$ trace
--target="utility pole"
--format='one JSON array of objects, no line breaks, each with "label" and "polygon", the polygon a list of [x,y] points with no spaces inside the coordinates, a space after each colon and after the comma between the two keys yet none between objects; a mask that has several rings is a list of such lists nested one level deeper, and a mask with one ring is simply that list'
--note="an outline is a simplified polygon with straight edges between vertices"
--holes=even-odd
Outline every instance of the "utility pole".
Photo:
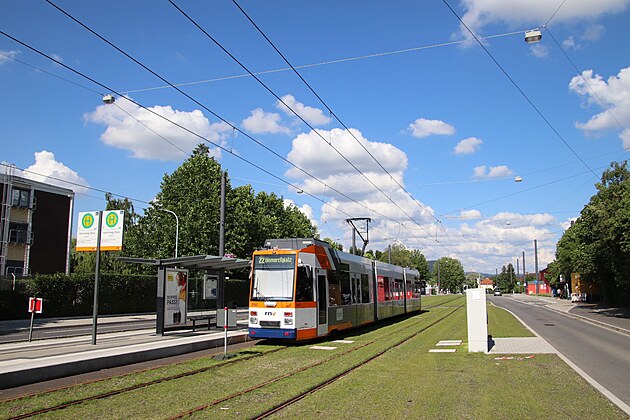
[{"label": "utility pole", "polygon": [[535,269],[536,275],[535,273],[536,283],[536,294],[540,293],[539,292],[539,275],[538,264],[537,245],[537,241],[535,238],[534,243],[535,263]]},{"label": "utility pole", "polygon": [[[224,256],[225,248],[224,250],[225,228],[225,189],[226,171],[221,171],[221,181],[220,214],[219,248],[218,252],[220,257]],[[217,302],[217,310],[225,307],[225,269],[220,269],[218,273]],[[225,316],[227,321],[227,310]]]},{"label": "utility pole", "polygon": [[[348,224],[352,226],[353,230],[352,241],[352,253],[356,255],[363,255],[367,246],[369,242],[369,223],[371,222],[371,218],[349,218],[345,220]],[[363,241],[362,252],[359,254],[356,247],[356,234],[358,234]],[[354,221],[365,221],[365,231],[359,230],[355,224]]]},{"label": "utility pole", "polygon": [[440,294],[441,287],[440,286],[440,273],[439,262],[439,258],[437,261],[437,277],[438,289],[437,294]]},{"label": "utility pole", "polygon": [[523,273],[523,283],[525,287],[525,293],[527,294],[526,274],[525,261],[525,254],[523,250],[522,255]]}]

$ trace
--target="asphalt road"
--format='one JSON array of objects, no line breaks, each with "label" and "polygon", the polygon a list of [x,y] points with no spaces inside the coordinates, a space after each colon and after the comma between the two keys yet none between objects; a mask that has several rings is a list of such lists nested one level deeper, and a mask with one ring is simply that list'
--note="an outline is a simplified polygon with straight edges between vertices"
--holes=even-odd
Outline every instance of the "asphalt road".
[{"label": "asphalt road", "polygon": [[[75,326],[47,327],[43,328],[34,327],[32,336],[33,340],[71,337],[87,335],[92,335],[92,325],[77,325]],[[106,323],[98,324],[97,330],[99,334],[104,333],[138,330],[155,328],[155,320],[149,320],[147,321],[139,321],[115,323]],[[29,334],[28,328],[22,328],[0,334],[0,344],[21,341],[27,341]]]},{"label": "asphalt road", "polygon": [[507,295],[500,297],[489,296],[489,300],[497,306],[508,309],[522,319],[529,327],[546,340],[561,353],[584,371],[609,391],[630,406],[630,336],[593,325],[546,308],[543,302],[537,301],[522,302]]}]

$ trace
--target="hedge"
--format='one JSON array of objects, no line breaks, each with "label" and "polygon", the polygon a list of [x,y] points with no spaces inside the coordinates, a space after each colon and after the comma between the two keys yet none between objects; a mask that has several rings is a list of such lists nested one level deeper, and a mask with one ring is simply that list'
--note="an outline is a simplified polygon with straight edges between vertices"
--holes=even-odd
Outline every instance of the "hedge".
[{"label": "hedge", "polygon": [[[29,297],[39,297],[44,299],[44,307],[43,318],[60,317],[87,316],[92,314],[93,303],[94,275],[74,273],[68,276],[64,274],[40,275],[31,278],[17,279],[14,291],[10,280],[2,280],[0,284],[0,320],[29,318],[27,307]],[[99,315],[156,312],[157,281],[155,275],[126,275],[105,273],[99,276]],[[248,305],[248,284],[247,280],[231,279],[225,283],[225,302],[231,307],[237,305],[241,307]],[[191,300],[188,310],[199,309],[214,309],[216,305],[215,301],[202,301],[197,305]]]},{"label": "hedge", "polygon": [[[15,319],[26,318],[30,315],[26,311],[29,297],[38,297],[44,299],[44,308],[43,317],[61,317],[84,316],[92,314],[94,294],[94,277],[88,274],[72,274],[68,277],[64,274],[54,274],[50,275],[36,275],[35,277],[16,280],[15,290],[11,290],[9,282],[5,281],[0,291],[0,319]],[[156,298],[156,277],[149,275],[131,275],[101,274],[99,278],[99,314],[115,314],[124,313],[155,312]]]}]

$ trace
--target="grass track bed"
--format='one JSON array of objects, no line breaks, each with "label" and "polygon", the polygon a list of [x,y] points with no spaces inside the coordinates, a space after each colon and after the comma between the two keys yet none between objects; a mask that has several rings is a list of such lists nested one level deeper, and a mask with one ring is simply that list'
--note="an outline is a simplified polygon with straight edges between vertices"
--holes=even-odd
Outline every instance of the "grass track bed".
[{"label": "grass track bed", "polygon": [[[511,418],[626,418],[554,355],[537,355],[532,359],[510,360],[495,360],[492,355],[468,354],[466,344],[466,312],[463,308],[433,327],[428,326],[466,302],[464,296],[449,296],[431,297],[424,302],[428,312],[336,337],[355,341],[351,344],[332,343],[332,339],[315,344],[338,347],[332,351],[311,350],[312,343],[293,346],[283,351],[271,352],[276,347],[265,344],[254,346],[250,351],[262,351],[262,355],[225,365],[211,358],[194,360],[195,365],[216,364],[215,368],[202,373],[149,386],[100,400],[92,401],[41,416],[45,418],[81,419],[90,418],[168,418],[211,403],[287,374],[294,374],[195,413],[191,417],[216,418],[252,418],[355,366],[411,336],[409,340],[309,396],[279,412],[276,416],[292,418],[344,417],[351,418],[484,418],[488,417]],[[502,334],[525,329],[518,323],[504,327],[503,322],[504,312],[492,307],[489,311],[489,334]],[[455,353],[427,353],[438,341],[448,339],[464,340]],[[24,406],[44,405],[43,395],[20,400]],[[0,404],[0,418],[18,414],[7,406],[15,401]],[[581,395],[580,401],[571,400],[571,411],[566,411],[566,404],[553,408],[557,401],[566,401],[575,395]],[[62,390],[56,398],[68,398],[69,390]],[[298,369],[322,362],[317,366],[297,373]],[[140,377],[130,377],[123,381],[138,382]],[[112,378],[111,386],[122,379]],[[426,327],[422,333],[412,336]]]},{"label": "grass track bed", "polygon": [[[311,346],[294,346],[277,354],[264,354],[253,359],[240,361],[227,365],[210,358],[206,358],[136,374],[117,377],[108,380],[34,396],[28,398],[0,404],[0,417],[5,418],[108,391],[121,388],[166,376],[175,372],[186,371],[209,365],[215,367],[205,372],[187,377],[153,385],[100,400],[91,401],[53,413],[49,413],[45,417],[76,418],[90,416],[109,418],[129,417],[134,418],[152,416],[148,413],[156,413],[154,418],[163,418],[165,413],[171,415],[215,399],[223,398],[236,390],[248,388],[277,376],[279,372],[286,372],[333,356],[326,352],[315,352],[307,348]],[[406,323],[418,322],[415,317],[380,328],[365,331],[362,337],[354,337],[357,346],[373,337],[390,334],[397,329],[405,328]],[[276,347],[262,345],[253,347],[252,351],[266,353]],[[426,314],[425,320],[429,320],[435,314]],[[187,395],[182,400],[181,395]]]}]

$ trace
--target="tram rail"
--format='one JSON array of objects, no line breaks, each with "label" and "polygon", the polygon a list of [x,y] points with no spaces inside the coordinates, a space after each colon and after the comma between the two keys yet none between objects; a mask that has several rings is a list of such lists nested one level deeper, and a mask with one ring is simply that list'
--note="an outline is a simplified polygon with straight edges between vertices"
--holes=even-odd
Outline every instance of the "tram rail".
[{"label": "tram rail", "polygon": [[[283,346],[279,348],[230,360],[225,362],[155,379],[150,381],[145,381],[133,385],[72,400],[52,406],[8,417],[13,420],[22,419],[57,411],[88,402],[104,399],[162,383],[203,373],[216,369],[255,358],[262,357],[284,350],[294,348],[290,346]],[[374,344],[378,340],[370,340],[366,342],[332,356],[271,379],[256,385],[179,414],[171,418],[181,418],[252,392],[279,381],[293,376]],[[444,306],[458,299],[456,297],[445,302],[441,302],[439,306],[443,308],[455,308],[453,311],[397,342],[393,345],[371,357],[362,363],[335,377],[338,378],[354,370],[414,337],[452,315],[463,306]],[[22,400],[32,397],[41,396],[69,389],[78,385],[73,385],[54,388],[44,391],[7,399],[0,402],[5,403]],[[426,320],[422,317],[411,325],[405,325],[388,332],[378,338],[379,341],[390,336],[415,327]],[[162,368],[153,367],[115,376],[118,378],[148,372]],[[80,385],[93,384],[113,379],[109,377],[84,382]],[[307,391],[311,393],[336,380],[334,379]],[[190,361],[190,360],[172,364],[179,365]],[[285,402],[283,408],[293,403]],[[300,398],[296,397],[295,402],[307,395]],[[193,360],[201,359],[208,356],[204,356]],[[430,306],[426,309],[434,308]]]}]

